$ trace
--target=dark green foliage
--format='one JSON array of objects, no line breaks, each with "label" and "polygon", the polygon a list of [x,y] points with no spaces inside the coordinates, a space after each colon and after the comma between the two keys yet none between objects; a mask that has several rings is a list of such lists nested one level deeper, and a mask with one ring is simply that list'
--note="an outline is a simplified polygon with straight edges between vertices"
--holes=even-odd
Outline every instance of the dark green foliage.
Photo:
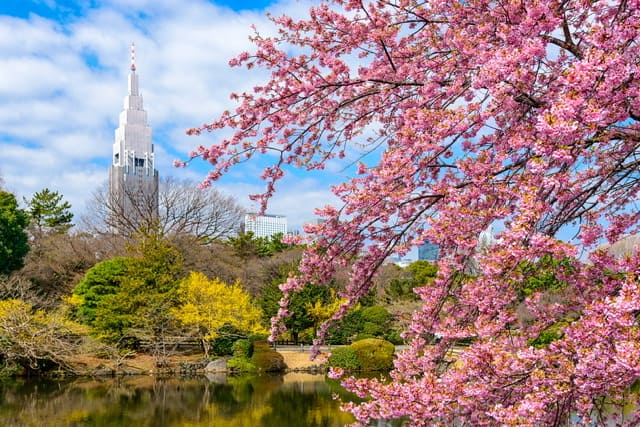
[{"label": "dark green foliage", "polygon": [[353,338],[357,336],[361,332],[363,327],[362,312],[361,310],[355,310],[350,312],[339,322],[331,327],[329,331],[329,336],[327,340],[327,344],[333,344],[338,345],[343,344],[347,344],[353,341]]},{"label": "dark green foliage", "polygon": [[235,342],[242,338],[239,330],[230,325],[226,325],[218,330],[218,336],[211,343],[211,350],[215,355],[220,356],[227,356],[232,355],[234,351],[233,348]]},{"label": "dark green foliage", "polygon": [[251,231],[247,233],[242,233],[235,237],[229,237],[226,242],[232,246],[236,255],[244,260],[252,257],[269,257],[292,247],[292,246],[282,242],[283,234],[279,233],[273,235],[269,237],[255,237]]},{"label": "dark green foliage", "polygon": [[571,275],[574,269],[569,258],[561,259],[556,259],[550,255],[546,255],[536,262],[523,261],[519,267],[524,277],[522,284],[518,289],[518,293],[521,300],[535,293],[549,291],[554,292],[566,287],[566,282],[562,281],[557,278],[560,272],[566,275]]},{"label": "dark green foliage", "polygon": [[18,207],[17,201],[14,195],[4,191],[0,191],[0,274],[7,275],[23,267],[23,260],[29,250],[28,240],[28,236],[25,230],[29,221],[27,213]]},{"label": "dark green foliage", "polygon": [[118,292],[122,283],[128,275],[128,269],[132,263],[131,259],[123,257],[117,257],[115,258],[103,261],[88,270],[81,282],[77,285],[73,291],[73,295],[81,298],[81,302],[77,305],[76,318],[81,322],[90,325],[94,322],[96,314],[96,309],[108,295],[112,295]]},{"label": "dark green foliage", "polygon": [[362,307],[369,307],[375,305],[377,300],[376,289],[372,288],[370,291],[359,300],[359,305]]},{"label": "dark green foliage", "polygon": [[258,238],[258,254],[261,256],[272,256],[277,253],[282,252],[292,247],[292,246],[282,242],[284,235],[281,233],[277,233],[273,235],[266,238]]},{"label": "dark green foliage", "polygon": [[350,343],[365,338],[382,337],[392,332],[391,326],[392,316],[385,307],[375,305],[351,311],[339,322],[330,329],[328,343],[337,345]]},{"label": "dark green foliage", "polygon": [[404,299],[417,299],[417,295],[412,292],[414,284],[410,278],[392,278],[386,285],[384,289],[385,297],[388,302],[391,302]]},{"label": "dark green foliage", "polygon": [[280,372],[286,370],[286,365],[283,356],[279,353],[271,348],[267,342],[253,342],[253,353],[251,357],[251,361],[256,367],[257,371],[262,372]]},{"label": "dark green foliage", "polygon": [[383,336],[385,340],[390,342],[395,345],[401,345],[406,343],[398,331],[390,331]]},{"label": "dark green foliage", "polygon": [[110,342],[120,342],[123,337],[132,337],[154,343],[160,343],[163,337],[175,332],[176,322],[170,310],[177,305],[177,289],[179,281],[183,276],[181,256],[177,250],[156,234],[144,236],[135,250],[137,256],[131,257],[126,276],[121,282],[119,289],[115,294],[107,295],[96,308],[93,326],[103,340]]},{"label": "dark green foliage", "polygon": [[362,326],[362,333],[370,335],[373,337],[378,337],[383,335],[388,330],[391,319],[391,315],[383,306],[372,306],[363,308],[361,312]]},{"label": "dark green foliage", "polygon": [[71,222],[73,218],[73,214],[70,210],[71,206],[68,201],[63,201],[63,196],[56,191],[53,192],[46,188],[41,191],[35,193],[31,200],[25,200],[28,206],[27,211],[30,217],[31,222],[40,232],[44,228],[60,231],[65,231],[72,226]]},{"label": "dark green foliage", "polygon": [[527,342],[528,345],[533,347],[537,349],[546,347],[552,342],[562,338],[564,334],[562,328],[568,325],[568,322],[564,321],[561,321],[554,324],[540,332],[536,338],[529,339]]},{"label": "dark green foliage", "polygon": [[229,237],[226,242],[232,247],[236,256],[242,259],[247,259],[253,256],[257,255],[258,245],[256,240],[253,235],[250,231],[249,233],[241,233],[234,237]]},{"label": "dark green foliage", "polygon": [[233,355],[239,357],[251,358],[253,351],[253,343],[248,340],[242,339],[235,342],[232,347]]},{"label": "dark green foliage", "polygon": [[339,347],[332,349],[331,355],[328,360],[328,366],[333,367],[338,367],[343,369],[346,371],[360,371],[360,364],[357,356],[353,349],[349,346],[345,347]]},{"label": "dark green foliage", "polygon": [[[306,329],[316,326],[312,317],[308,312],[308,306],[315,304],[318,300],[323,304],[328,304],[330,301],[330,292],[328,287],[308,284],[299,292],[292,294],[290,299],[289,310],[292,314],[291,317],[285,319],[284,323],[291,334],[294,342],[298,343],[300,333]],[[282,297],[282,293],[278,287],[279,283],[282,283],[283,278],[277,278],[263,288],[262,293],[258,300],[258,304],[263,311],[266,321],[275,316],[279,308],[279,302]]]},{"label": "dark green foliage", "polygon": [[434,281],[437,274],[437,266],[428,261],[423,260],[419,260],[412,263],[407,267],[403,271],[399,272],[399,277],[392,278],[387,284],[384,289],[385,297],[388,302],[403,300],[419,300],[413,289],[419,287],[427,286]]},{"label": "dark green foliage", "polygon": [[395,348],[393,344],[387,341],[379,339],[366,339],[352,343],[350,346],[356,355],[360,364],[361,371],[383,371],[393,369],[393,363]]},{"label": "dark green foliage", "polygon": [[233,345],[233,355],[227,362],[227,369],[238,372],[254,372],[258,369],[252,360],[254,350],[254,346],[252,342],[248,340],[241,339],[236,341]]}]

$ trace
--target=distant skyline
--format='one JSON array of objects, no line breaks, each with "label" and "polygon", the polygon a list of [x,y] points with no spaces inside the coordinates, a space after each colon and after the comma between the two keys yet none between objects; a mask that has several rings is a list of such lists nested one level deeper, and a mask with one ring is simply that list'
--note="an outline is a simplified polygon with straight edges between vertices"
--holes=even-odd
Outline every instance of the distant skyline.
[{"label": "distant skyline", "polygon": [[[59,192],[72,204],[76,222],[84,212],[92,192],[107,181],[114,133],[127,89],[130,44],[135,41],[137,70],[155,146],[156,164],[160,176],[201,181],[209,168],[205,162],[197,160],[185,169],[173,168],[173,160],[185,160],[193,147],[215,143],[214,135],[187,136],[184,130],[209,122],[223,110],[236,108],[228,94],[245,90],[266,79],[266,74],[228,68],[228,61],[240,52],[253,49],[248,40],[252,24],[264,35],[274,29],[265,14],[302,16],[313,2],[309,0],[259,1],[207,0],[1,0],[0,6],[0,173],[6,189],[15,193],[20,201],[45,188]],[[327,187],[345,177],[340,165],[330,165],[322,174],[297,174],[283,181],[267,213],[286,215],[291,229],[299,229],[303,223],[313,219],[313,208],[336,202]],[[221,192],[232,195],[250,212],[257,208],[246,196],[263,190],[264,184],[258,178],[262,165],[254,161],[235,169],[216,185]]]}]

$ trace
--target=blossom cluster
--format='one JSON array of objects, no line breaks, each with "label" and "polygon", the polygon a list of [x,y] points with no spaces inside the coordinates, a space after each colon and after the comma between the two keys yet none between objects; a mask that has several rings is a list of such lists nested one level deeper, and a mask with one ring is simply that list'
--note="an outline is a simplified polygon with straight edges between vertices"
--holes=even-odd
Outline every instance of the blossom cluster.
[{"label": "blossom cluster", "polygon": [[[405,334],[411,345],[397,358],[391,381],[346,379],[345,386],[369,400],[344,406],[364,425],[372,419],[406,417],[410,425],[535,425],[600,424],[607,418],[623,425],[638,425],[640,411],[623,406],[637,398],[628,389],[640,380],[640,324],[639,254],[615,258],[600,246],[637,231],[639,215],[634,204],[640,189],[640,2],[636,0],[607,1],[567,0],[506,1],[324,0],[311,8],[307,19],[272,17],[280,32],[274,37],[254,36],[255,52],[240,54],[230,65],[267,68],[272,78],[250,92],[234,95],[239,107],[191,133],[231,128],[234,134],[213,147],[198,147],[192,155],[208,160],[213,168],[207,179],[214,180],[240,162],[274,150],[277,160],[263,172],[267,191],[255,197],[265,206],[287,166],[321,170],[329,160],[348,156],[354,144],[369,151],[352,178],[332,189],[343,205],[317,209],[324,221],[306,229],[313,237],[296,275],[281,286],[285,294],[279,316],[286,316],[288,296],[309,282],[328,284],[337,269],[350,268],[350,279],[337,320],[370,290],[376,272],[388,256],[428,240],[441,246],[437,281],[416,290],[423,303]],[[493,223],[502,227],[491,250],[478,251],[478,233]],[[461,342],[471,343],[460,351],[456,362],[443,369],[444,356]],[[574,238],[561,238],[567,228],[577,230]],[[273,334],[281,333],[281,323],[275,318]]]}]

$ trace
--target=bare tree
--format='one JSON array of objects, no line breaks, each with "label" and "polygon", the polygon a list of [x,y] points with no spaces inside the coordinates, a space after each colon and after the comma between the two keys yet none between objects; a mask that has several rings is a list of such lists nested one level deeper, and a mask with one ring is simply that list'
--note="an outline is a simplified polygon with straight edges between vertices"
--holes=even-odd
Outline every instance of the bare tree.
[{"label": "bare tree", "polygon": [[91,231],[108,234],[116,232],[123,235],[133,235],[142,230],[157,230],[161,235],[181,237],[188,236],[204,242],[226,237],[238,231],[245,212],[233,197],[225,195],[213,187],[200,189],[195,182],[168,177],[160,180],[158,194],[138,190],[124,185],[121,197],[113,195],[106,184],[95,191],[88,209],[89,214],[82,219],[83,224]]},{"label": "bare tree", "polygon": [[[67,296],[82,278],[88,269],[101,260],[125,254],[125,240],[118,235],[100,236],[94,236],[89,233],[75,232],[55,233],[46,234],[31,241],[31,249],[25,258],[25,264],[23,268],[13,274],[6,284],[2,285],[0,280],[0,299],[7,298],[19,298],[31,304],[37,308],[52,309],[60,305],[62,301],[61,297]],[[9,287],[15,287],[12,293],[8,292]]]}]

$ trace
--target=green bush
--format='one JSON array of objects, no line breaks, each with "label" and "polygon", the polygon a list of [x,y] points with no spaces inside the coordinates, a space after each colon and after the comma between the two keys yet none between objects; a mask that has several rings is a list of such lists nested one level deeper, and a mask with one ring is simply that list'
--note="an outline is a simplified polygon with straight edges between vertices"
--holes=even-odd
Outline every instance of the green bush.
[{"label": "green bush", "polygon": [[242,339],[244,340],[238,340],[233,343],[232,348],[234,357],[243,357],[248,359],[252,357],[254,347],[252,342]]},{"label": "green bush", "polygon": [[98,263],[88,270],[84,277],[73,290],[73,297],[71,301],[77,308],[76,315],[76,319],[82,323],[89,325],[93,325],[96,318],[96,310],[105,300],[109,296],[117,293],[128,274],[128,270],[132,263],[129,258],[121,257],[111,258]]},{"label": "green bush", "polygon": [[250,361],[254,364],[259,372],[277,372],[284,371],[287,367],[281,354],[271,348],[267,342],[253,342],[253,354]]},{"label": "green bush", "polygon": [[360,333],[353,338],[352,342],[354,342],[366,339],[376,338],[377,337],[369,333],[363,332],[364,333]]},{"label": "green bush", "polygon": [[237,329],[230,325],[226,325],[218,330],[218,337],[211,341],[211,350],[213,354],[220,356],[228,356],[233,354],[233,347],[234,343],[240,339],[242,335]]},{"label": "green bush", "polygon": [[233,356],[227,361],[227,368],[232,371],[239,372],[255,372],[257,369],[256,365],[252,362],[251,358],[253,354],[254,348],[253,343],[248,340],[241,339],[236,341],[232,344]]},{"label": "green bush", "polygon": [[343,369],[346,371],[356,371],[360,370],[360,364],[357,356],[351,347],[339,347],[332,349],[331,355],[328,360],[328,366],[333,367],[338,367]]},{"label": "green bush", "polygon": [[380,339],[373,339],[365,339],[355,342],[350,346],[357,357],[362,371],[380,371],[392,369],[395,349],[394,345],[387,341]]},{"label": "green bush", "polygon": [[362,313],[361,315],[364,322],[368,322],[376,324],[382,327],[391,320],[391,315],[385,307],[379,306],[372,306],[370,307],[366,307],[362,309]]},{"label": "green bush", "polygon": [[527,342],[528,345],[538,349],[546,347],[552,342],[562,338],[564,334],[562,330],[563,327],[567,326],[566,322],[561,321],[551,325],[548,329],[542,330],[536,338],[530,339]]},{"label": "green bush", "polygon": [[363,307],[361,316],[363,321],[362,329],[362,333],[377,337],[383,336],[389,330],[389,326],[392,316],[384,307],[380,306]]},{"label": "green bush", "polygon": [[363,325],[362,314],[362,310],[355,310],[347,313],[347,315],[339,322],[331,327],[329,331],[329,337],[326,343],[334,345],[349,344],[352,340],[362,329]]},{"label": "green bush", "polygon": [[395,345],[401,345],[405,343],[403,338],[402,337],[399,332],[395,331],[390,331],[383,336],[385,340],[390,342]]},{"label": "green bush", "polygon": [[254,372],[258,370],[251,360],[243,357],[234,356],[227,361],[227,369],[231,371],[237,372],[241,372],[245,373],[248,372]]}]

